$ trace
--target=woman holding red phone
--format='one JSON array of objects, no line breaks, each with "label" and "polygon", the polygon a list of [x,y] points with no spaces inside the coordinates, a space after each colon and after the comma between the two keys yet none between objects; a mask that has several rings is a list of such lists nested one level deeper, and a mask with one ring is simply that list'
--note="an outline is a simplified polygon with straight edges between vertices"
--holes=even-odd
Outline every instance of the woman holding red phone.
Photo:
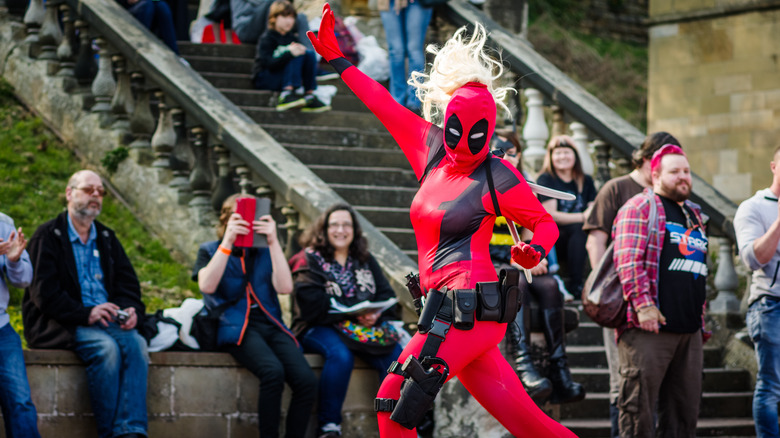
[{"label": "woman holding red phone", "polygon": [[[445,290],[454,291],[453,296],[467,296],[480,283],[496,282],[497,276],[489,255],[488,246],[499,208],[502,215],[535,233],[530,244],[521,242],[511,248],[512,260],[526,268],[533,268],[550,250],[559,236],[555,222],[534,196],[522,175],[511,164],[490,155],[488,142],[494,132],[497,106],[505,107],[503,100],[509,89],[494,86],[503,66],[483,51],[487,36],[479,24],[471,37],[465,35],[466,29],[462,28],[440,49],[427,49],[436,55],[430,73],[413,73],[410,82],[416,89],[422,103],[424,119],[395,102],[386,89],[362,73],[341,55],[333,30],[334,15],[326,3],[318,35],[308,34],[316,50],[331,64],[348,86],[379,119],[402,149],[421,185],[411,205],[410,216],[417,240],[421,288],[428,297],[426,306]],[[381,437],[416,437],[415,425],[432,396],[429,377],[450,379],[456,375],[470,393],[513,435],[519,437],[573,437],[573,433],[545,415],[525,392],[511,365],[505,360],[498,348],[508,324],[485,318],[466,328],[452,325],[445,332],[446,319],[434,309],[436,320],[430,333],[415,335],[397,361],[404,366],[393,368],[379,388],[376,405]],[[426,343],[434,333],[440,334],[435,356],[420,357]],[[433,122],[440,119],[442,128]],[[418,367],[408,367],[416,361]]]},{"label": "woman holding red phone", "polygon": [[234,244],[238,236],[250,234],[250,223],[236,213],[237,200],[241,195],[232,195],[223,202],[217,233],[219,240],[205,243],[200,246],[193,272],[193,280],[197,281],[207,309],[221,311],[217,340],[219,346],[260,379],[260,391],[258,405],[258,421],[261,437],[279,437],[282,392],[286,382],[293,391],[286,418],[286,437],[304,437],[315,398],[317,379],[304,357],[299,343],[282,321],[278,294],[290,294],[293,289],[292,277],[276,232],[276,224],[270,215],[262,216],[251,224],[251,230],[267,238],[267,247],[251,248],[235,248]]}]

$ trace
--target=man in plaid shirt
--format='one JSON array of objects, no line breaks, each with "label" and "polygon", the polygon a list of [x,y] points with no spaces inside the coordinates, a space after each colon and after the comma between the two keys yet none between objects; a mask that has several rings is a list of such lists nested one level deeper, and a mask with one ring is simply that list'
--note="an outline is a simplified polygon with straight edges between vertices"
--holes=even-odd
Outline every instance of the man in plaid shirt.
[{"label": "man in plaid shirt", "polygon": [[[613,226],[614,262],[623,287],[623,295],[629,302],[626,324],[617,329],[620,376],[620,393],[618,398],[620,437],[655,437],[654,410],[658,407],[658,435],[668,437],[694,437],[701,394],[703,360],[705,288],[706,283],[708,242],[700,209],[688,200],[691,192],[690,168],[684,152],[678,146],[665,145],[654,154],[651,163],[653,187],[630,199],[619,211]],[[656,220],[650,224],[651,201],[656,209]]]}]

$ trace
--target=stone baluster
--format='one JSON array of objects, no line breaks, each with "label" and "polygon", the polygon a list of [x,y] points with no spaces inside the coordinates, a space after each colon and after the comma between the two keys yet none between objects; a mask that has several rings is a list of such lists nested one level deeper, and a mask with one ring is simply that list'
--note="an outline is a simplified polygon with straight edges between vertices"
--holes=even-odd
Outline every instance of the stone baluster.
[{"label": "stone baluster", "polygon": [[528,88],[523,92],[527,98],[527,115],[526,122],[521,132],[526,144],[526,148],[523,154],[523,158],[533,172],[537,172],[540,170],[546,150],[546,145],[549,135],[549,131],[545,121],[544,114],[542,94],[536,89]]},{"label": "stone baluster", "polygon": [[64,29],[62,38],[56,52],[59,62],[59,69],[56,76],[63,78],[63,87],[66,91],[70,91],[75,87],[74,68],[75,64],[74,49],[74,44],[76,38],[73,14],[68,4],[62,3],[60,7]]},{"label": "stone baluster", "polygon": [[714,318],[720,322],[723,327],[734,328],[740,328],[744,326],[744,316],[740,311],[740,302],[735,293],[739,284],[739,280],[734,266],[733,243],[730,239],[721,237],[722,238],[714,238],[718,243],[719,250],[718,255],[718,265],[716,274],[714,280],[714,285],[718,293],[717,297],[709,303],[709,314]]},{"label": "stone baluster", "polygon": [[551,106],[552,114],[552,134],[551,132],[552,137],[563,135],[567,135],[566,124],[564,118],[564,109],[557,105]]},{"label": "stone baluster", "polygon": [[214,145],[213,151],[217,159],[217,180],[212,194],[211,203],[213,210],[219,212],[225,199],[232,195],[235,191],[231,174],[230,159],[230,152],[224,145]]},{"label": "stone baluster", "polygon": [[616,172],[617,175],[624,175],[630,173],[633,169],[633,164],[630,156],[623,154],[616,149],[615,148],[614,153],[613,160],[615,164]]},{"label": "stone baluster", "polygon": [[97,67],[95,63],[93,50],[89,33],[88,22],[76,19],[75,26],[79,32],[79,48],[74,69],[74,75],[79,85],[84,86],[88,86],[91,82],[97,71]]},{"label": "stone baluster", "polygon": [[192,164],[192,158],[185,121],[185,114],[180,108],[172,108],[170,111],[176,138],[174,146],[169,159],[171,169],[173,177],[168,185],[177,190],[179,203],[183,205],[188,203],[192,196],[189,181],[189,175]]},{"label": "stone baluster", "polygon": [[108,42],[99,37],[96,41],[99,52],[98,71],[91,85],[91,91],[94,98],[95,102],[90,111],[100,114],[101,120],[101,127],[108,126],[110,119],[111,101],[112,97],[116,91],[116,83],[113,76],[111,57],[109,53]]},{"label": "stone baluster", "polygon": [[286,230],[286,237],[285,254],[288,258],[291,257],[301,249],[298,242],[300,221],[298,212],[292,204],[288,204],[282,208],[282,214],[286,217],[286,221],[283,226]]},{"label": "stone baluster", "polygon": [[574,122],[569,125],[570,127],[575,146],[580,157],[581,164],[584,173],[592,176],[594,172],[595,168],[588,146],[587,128],[582,124],[578,122]]},{"label": "stone baluster", "polygon": [[239,178],[239,185],[241,194],[252,194],[252,189],[253,183],[251,179],[251,175],[250,170],[246,165],[236,166],[236,172]]},{"label": "stone baluster", "polygon": [[131,79],[128,66],[124,57],[119,54],[115,54],[112,58],[117,80],[116,84],[116,89],[111,101],[110,108],[114,118],[112,129],[119,132],[122,137],[122,142],[126,144],[127,140],[124,136],[129,135],[130,126],[129,117],[134,111],[134,99],[132,94]]},{"label": "stone baluster", "polygon": [[209,162],[207,144],[207,131],[201,127],[194,127],[192,130],[193,140],[191,144],[194,158],[194,164],[189,181],[193,196],[188,205],[197,209],[202,213],[205,213],[211,209],[211,193],[212,181],[211,170]]},{"label": "stone baluster", "polygon": [[155,123],[150,106],[150,92],[145,83],[145,78],[143,74],[139,72],[133,72],[131,75],[131,83],[136,92],[136,100],[132,114],[129,120],[130,130],[134,140],[130,144],[131,154],[138,164],[150,165],[152,161],[151,145],[150,140],[155,128]]},{"label": "stone baluster", "polygon": [[596,161],[596,174],[593,176],[596,182],[598,188],[611,178],[609,165],[610,153],[610,145],[600,140],[593,141],[593,147],[595,151]]},{"label": "stone baluster", "polygon": [[9,11],[7,6],[6,4],[6,0],[0,0],[0,18],[3,18],[7,16]]},{"label": "stone baluster", "polygon": [[[154,156],[153,167],[165,170],[170,169],[170,157],[176,142],[176,133],[174,129],[172,113],[171,109],[166,105],[163,91],[157,91],[155,94],[158,100],[159,116],[157,127],[151,139],[151,145]],[[167,177],[159,181],[162,183],[167,182]]]},{"label": "stone baluster", "polygon": [[275,195],[274,191],[268,183],[264,181],[260,182],[255,190],[256,197],[264,197],[268,198],[273,199]]},{"label": "stone baluster", "polygon": [[[56,51],[58,46],[61,42],[62,38],[62,32],[58,18],[58,13],[59,7],[63,0],[46,0],[44,17],[39,34],[39,42],[41,46],[41,52],[39,56],[41,60],[57,61],[58,59]],[[55,68],[52,74],[57,73]]]},{"label": "stone baluster", "polygon": [[37,55],[37,53],[33,53],[32,46],[39,42],[39,31],[44,19],[45,12],[44,11],[43,0],[30,0],[28,7],[23,18],[23,22],[27,31],[27,36],[25,40],[26,43],[31,43],[31,49],[30,56]]}]

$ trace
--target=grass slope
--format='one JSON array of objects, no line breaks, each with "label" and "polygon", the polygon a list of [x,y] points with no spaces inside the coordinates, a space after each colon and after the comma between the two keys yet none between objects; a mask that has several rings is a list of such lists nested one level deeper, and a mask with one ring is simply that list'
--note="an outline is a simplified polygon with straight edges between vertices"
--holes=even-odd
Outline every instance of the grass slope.
[{"label": "grass slope", "polygon": [[[65,209],[64,191],[67,180],[72,173],[84,167],[74,152],[48,130],[41,119],[29,113],[14,97],[10,85],[0,78],[0,171],[0,210],[13,218],[17,227],[22,227],[26,237],[30,238],[38,226],[53,218]],[[142,284],[143,298],[149,314],[158,309],[177,306],[187,297],[198,297],[197,285],[189,279],[191,267],[176,262],[162,242],[149,233],[124,205],[109,195],[105,198],[102,212],[98,219],[116,232],[126,251]],[[11,293],[9,312],[14,327],[21,336],[22,330],[20,303],[24,292],[15,288]]]}]

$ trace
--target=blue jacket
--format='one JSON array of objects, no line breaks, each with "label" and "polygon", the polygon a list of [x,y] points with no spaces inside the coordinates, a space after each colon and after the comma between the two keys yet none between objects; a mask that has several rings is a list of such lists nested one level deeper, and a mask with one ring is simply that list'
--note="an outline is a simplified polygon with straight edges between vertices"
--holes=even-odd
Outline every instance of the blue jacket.
[{"label": "blue jacket", "polygon": [[[244,257],[248,277],[244,275],[242,267],[242,258],[231,255],[221,279],[216,290],[213,294],[203,294],[205,306],[210,310],[228,303],[234,303],[226,308],[221,315],[217,341],[218,345],[233,344],[239,344],[248,321],[250,293],[247,289],[247,278],[261,310],[265,316],[282,330],[294,337],[288,328],[284,325],[277,293],[272,284],[272,267],[270,254],[268,248],[258,248],[255,255]],[[213,241],[202,244],[199,249],[193,273],[193,280],[197,281],[198,271],[206,266],[218,249],[220,241]]]}]

